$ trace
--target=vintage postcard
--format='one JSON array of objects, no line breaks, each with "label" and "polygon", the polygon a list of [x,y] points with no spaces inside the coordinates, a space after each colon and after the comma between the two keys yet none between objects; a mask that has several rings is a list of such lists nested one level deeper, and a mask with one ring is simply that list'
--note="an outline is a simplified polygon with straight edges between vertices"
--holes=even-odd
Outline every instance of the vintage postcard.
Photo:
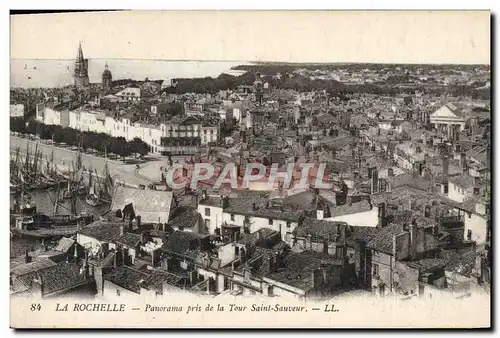
[{"label": "vintage postcard", "polygon": [[490,328],[491,289],[491,112],[490,11],[126,11],[105,12],[11,15],[10,124],[10,324],[15,328]]}]

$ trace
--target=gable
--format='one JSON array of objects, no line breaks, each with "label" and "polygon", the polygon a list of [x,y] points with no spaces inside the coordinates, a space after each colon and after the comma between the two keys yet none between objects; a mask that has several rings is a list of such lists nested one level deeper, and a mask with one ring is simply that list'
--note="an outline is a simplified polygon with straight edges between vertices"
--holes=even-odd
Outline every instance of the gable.
[{"label": "gable", "polygon": [[444,118],[462,118],[458,114],[451,109],[450,108],[448,105],[444,105],[432,114],[431,115],[430,117],[435,118],[439,117]]}]

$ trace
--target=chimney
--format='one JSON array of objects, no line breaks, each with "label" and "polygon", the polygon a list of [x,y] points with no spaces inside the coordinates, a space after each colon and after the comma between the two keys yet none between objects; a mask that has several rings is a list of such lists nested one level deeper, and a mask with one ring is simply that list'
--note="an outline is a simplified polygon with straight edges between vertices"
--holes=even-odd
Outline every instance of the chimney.
[{"label": "chimney", "polygon": [[442,158],[443,171],[443,175],[444,177],[448,177],[449,171],[449,165],[448,158],[445,154]]},{"label": "chimney", "polygon": [[424,217],[426,218],[430,218],[431,214],[431,210],[430,206],[426,205],[425,208],[424,213]]},{"label": "chimney", "polygon": [[322,269],[318,268],[313,270],[312,273],[313,289],[319,288],[323,283],[322,284],[322,279],[323,273]]},{"label": "chimney", "polygon": [[417,225],[413,222],[409,225],[410,241],[410,259],[414,259],[416,258],[417,240]]},{"label": "chimney", "polygon": [[460,165],[464,174],[465,173],[467,172],[467,167],[466,154],[463,152],[461,152],[460,155]]},{"label": "chimney", "polygon": [[137,216],[136,217],[136,224],[139,231],[142,231],[141,216],[139,215]]},{"label": "chimney", "polygon": [[155,265],[155,250],[151,251],[151,265],[154,269]]},{"label": "chimney", "polygon": [[386,223],[386,208],[385,203],[382,203],[378,204],[378,226],[382,228],[385,227]]},{"label": "chimney", "polygon": [[262,235],[261,231],[257,231],[257,240],[260,241],[263,239],[262,236]]},{"label": "chimney", "polygon": [[32,259],[29,254],[29,250],[27,249],[26,248],[25,255],[25,263],[30,263]]},{"label": "chimney", "polygon": [[373,194],[377,192],[378,192],[378,171],[376,168],[372,171],[371,186],[371,193]]},{"label": "chimney", "polygon": [[123,236],[124,232],[124,225],[122,225],[124,224],[120,225],[120,237]]},{"label": "chimney", "polygon": [[388,177],[392,177],[394,176],[394,172],[393,168],[388,168]]},{"label": "chimney", "polygon": [[90,277],[89,272],[88,254],[86,251],[85,254],[85,258],[83,267],[85,276],[86,279]]}]

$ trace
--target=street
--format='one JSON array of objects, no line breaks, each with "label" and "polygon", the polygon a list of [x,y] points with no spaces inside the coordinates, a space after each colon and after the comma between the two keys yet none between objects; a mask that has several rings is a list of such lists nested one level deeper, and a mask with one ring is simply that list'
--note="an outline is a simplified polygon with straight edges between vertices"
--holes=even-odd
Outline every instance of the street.
[{"label": "street", "polygon": [[[150,180],[146,179],[148,173],[154,174],[152,171],[146,171],[146,174],[140,175],[136,175],[136,164],[124,164],[117,161],[108,160],[108,167],[111,176],[121,182],[136,186],[141,184],[146,185],[152,182],[150,181],[159,179],[156,177],[151,177]],[[56,147],[40,142],[38,144],[38,149],[42,152],[44,157],[51,158],[53,150],[55,164],[62,164],[63,161],[67,165],[75,161],[77,152],[68,149]],[[90,169],[97,170],[98,174],[102,175],[104,168],[105,159],[88,154],[82,153],[82,164],[85,168]],[[19,146],[21,154],[26,154],[27,144],[29,143],[30,152],[33,152],[35,148],[35,141],[30,140],[17,137],[11,135],[10,140],[10,147],[12,152]],[[151,165],[159,163],[160,161],[147,162],[141,166],[147,167]],[[158,172],[156,176],[160,176]]]}]

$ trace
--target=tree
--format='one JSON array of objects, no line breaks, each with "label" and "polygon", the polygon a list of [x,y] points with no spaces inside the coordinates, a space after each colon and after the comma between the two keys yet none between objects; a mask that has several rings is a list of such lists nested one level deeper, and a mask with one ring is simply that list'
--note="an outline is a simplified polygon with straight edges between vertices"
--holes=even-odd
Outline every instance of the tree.
[{"label": "tree", "polygon": [[139,138],[134,138],[128,145],[131,151],[137,155],[138,154],[142,157],[148,154],[149,152],[149,145]]},{"label": "tree", "polygon": [[24,119],[16,117],[11,117],[10,120],[10,130],[19,133],[25,133],[26,125],[25,126],[26,122],[25,123]]},{"label": "tree", "polygon": [[57,143],[61,143],[64,141],[64,137],[62,128],[60,126],[56,126],[54,129],[53,138],[54,142]]},{"label": "tree", "polygon": [[27,120],[25,124],[25,132],[29,134],[35,135],[36,134],[37,126],[38,122],[34,120]]}]

